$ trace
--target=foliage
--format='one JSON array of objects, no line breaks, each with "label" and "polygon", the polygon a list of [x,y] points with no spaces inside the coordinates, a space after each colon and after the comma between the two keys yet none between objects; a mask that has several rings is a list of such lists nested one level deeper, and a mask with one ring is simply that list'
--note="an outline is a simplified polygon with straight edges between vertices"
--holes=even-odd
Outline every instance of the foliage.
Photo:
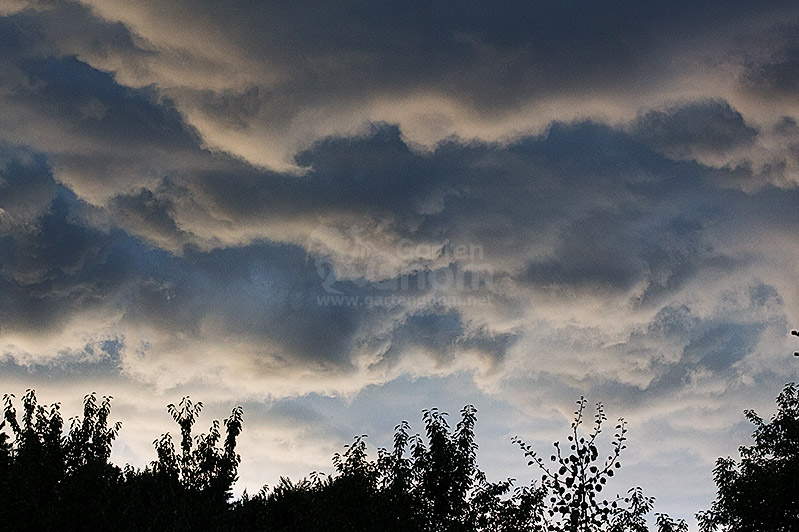
[{"label": "foliage", "polygon": [[173,403],[167,406],[168,411],[181,428],[181,452],[177,455],[170,433],[165,434],[154,442],[158,458],[152,465],[153,471],[177,482],[184,488],[206,492],[212,499],[225,501],[230,498],[232,485],[236,479],[236,472],[241,459],[235,452],[236,438],[241,434],[243,414],[241,407],[234,408],[229,418],[224,421],[226,437],[222,447],[218,447],[221,436],[219,421],[214,420],[207,434],[201,434],[192,439],[192,429],[203,407],[201,402],[193,403],[189,397],[184,397],[177,408]]},{"label": "foliage", "polygon": [[109,500],[103,495],[119,481],[119,469],[108,462],[113,441],[122,425],[118,423],[108,427],[111,397],[104,397],[99,405],[94,392],[84,398],[83,417],[72,418],[68,433],[63,434],[63,420],[58,402],[47,407],[38,404],[34,391],[28,389],[22,399],[21,420],[13,403],[14,395],[4,395],[3,423],[10,429],[13,441],[4,433],[0,439],[0,451],[3,473],[0,488],[0,514],[4,515],[8,529],[57,529],[86,528],[98,525],[109,510]]},{"label": "foliage", "polygon": [[475,531],[519,532],[533,529],[540,513],[541,493],[534,486],[512,489],[513,481],[509,479],[498,483],[489,483],[476,464],[477,445],[474,438],[476,411],[471,405],[461,410],[461,419],[452,432],[447,421],[447,414],[434,409],[422,412],[426,436],[411,435],[409,424],[404,421],[395,427],[393,450],[377,449],[377,460],[369,460],[365,436],[360,436],[333,457],[335,474],[328,477],[316,474],[296,484],[284,478],[272,491],[265,489],[253,497],[244,496],[236,505],[237,528],[279,531],[323,531],[376,530],[412,532],[419,531],[444,532]]},{"label": "foliage", "polygon": [[756,426],[753,435],[754,445],[739,447],[740,463],[728,457],[719,459],[714,470],[714,478],[717,488],[717,496],[710,510],[697,514],[701,531],[706,532],[720,529],[732,532],[756,531],[761,532],[795,530],[799,521],[799,431],[799,387],[794,383],[788,383],[776,399],[778,410],[768,423],[751,410],[745,411],[745,417]]},{"label": "foliage", "polygon": [[688,532],[688,524],[683,520],[678,520],[676,521],[667,515],[660,513],[656,514],[656,524],[659,532]]},{"label": "foliage", "polygon": [[[84,396],[82,415],[64,422],[59,404],[39,405],[32,389],[22,395],[19,413],[13,395],[3,396],[3,415],[0,421],[0,509],[4,530],[263,530],[267,531],[510,532],[645,532],[655,501],[636,486],[623,495],[605,498],[625,447],[627,426],[620,418],[606,452],[600,451],[602,428],[608,417],[599,403],[589,432],[584,434],[586,399],[578,401],[566,445],[556,441],[552,454],[542,456],[517,437],[515,442],[542,473],[541,482],[515,487],[513,478],[491,483],[477,465],[476,408],[464,406],[453,429],[446,413],[434,409],[422,411],[423,433],[415,434],[405,420],[395,427],[392,448],[370,451],[364,434],[333,456],[333,474],[313,473],[298,482],[284,478],[274,487],[233,501],[231,491],[241,460],[235,448],[243,427],[243,410],[237,406],[224,422],[213,421],[207,434],[193,433],[203,405],[186,397],[166,408],[181,432],[177,444],[168,432],[154,441],[156,459],[143,469],[109,463],[112,447],[122,425],[110,422],[111,397]],[[719,491],[711,509],[698,515],[701,531],[795,531],[799,513],[799,386],[787,384],[777,399],[777,411],[768,422],[751,410],[744,413],[754,426],[753,445],[740,448],[740,460],[720,458],[713,473]],[[654,515],[657,532],[688,532],[686,523],[658,512]]]},{"label": "foliage", "polygon": [[231,488],[236,479],[240,457],[235,451],[237,440],[242,431],[243,415],[241,407],[236,407],[224,422],[225,436],[223,442],[219,422],[214,420],[207,434],[191,435],[203,406],[201,402],[193,403],[189,397],[184,397],[177,406],[170,404],[166,408],[181,430],[180,452],[176,451],[171,435],[167,432],[154,442],[157,458],[148,468],[141,470],[128,469],[124,489],[125,505],[132,510],[124,520],[129,530],[227,530],[230,511]]},{"label": "foliage", "polygon": [[[602,404],[597,402],[592,429],[586,437],[581,435],[579,428],[583,425],[587,401],[582,396],[577,404],[568,441],[568,450],[563,449],[560,442],[554,442],[555,452],[549,456],[552,467],[530,446],[517,437],[513,439],[530,459],[527,465],[535,465],[543,472],[541,480],[549,504],[544,515],[544,529],[550,532],[647,532],[646,516],[654,506],[654,498],[644,496],[640,487],[630,489],[626,498],[617,497],[611,501],[599,498],[608,481],[621,466],[619,459],[625,445],[627,428],[623,419],[618,420],[609,455],[601,460],[597,439],[607,418]],[[667,532],[671,526],[678,530],[687,525],[682,521],[675,522],[665,514],[658,521],[658,531]]]},{"label": "foliage", "polygon": [[[167,451],[168,434],[156,441],[158,459],[151,467],[139,470],[126,466],[123,470],[109,462],[113,443],[121,427],[120,423],[109,424],[112,397],[104,397],[99,401],[94,393],[84,396],[83,417],[72,418],[66,431],[58,402],[47,407],[38,404],[34,391],[28,389],[22,399],[22,413],[17,412],[12,394],[3,397],[3,420],[0,427],[11,433],[0,432],[0,512],[5,530],[202,530],[225,529],[230,489],[235,480],[239,457],[235,452],[236,439],[241,432],[242,422],[241,408],[236,408],[225,423],[226,439],[220,448],[217,443],[221,437],[217,421],[208,434],[191,439],[191,423],[179,412],[185,453],[178,459]],[[181,404],[192,408],[186,397]],[[195,419],[199,408],[191,411]]]}]

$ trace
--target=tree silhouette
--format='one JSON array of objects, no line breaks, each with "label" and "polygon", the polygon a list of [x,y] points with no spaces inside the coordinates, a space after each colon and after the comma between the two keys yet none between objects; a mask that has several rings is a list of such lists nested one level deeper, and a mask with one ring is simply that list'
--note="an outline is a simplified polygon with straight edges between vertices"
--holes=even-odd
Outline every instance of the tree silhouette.
[{"label": "tree silhouette", "polygon": [[284,479],[272,490],[264,489],[253,497],[246,496],[236,503],[237,526],[241,529],[259,529],[277,531],[342,531],[371,530],[413,532],[517,532],[533,530],[540,514],[541,492],[533,487],[512,488],[512,479],[490,484],[476,462],[477,445],[474,438],[476,410],[472,405],[461,409],[461,419],[451,431],[445,413],[434,409],[422,411],[426,435],[411,434],[410,426],[405,420],[396,426],[392,450],[378,448],[376,460],[369,460],[365,436],[360,436],[333,457],[334,474],[330,476],[314,475],[297,483]]},{"label": "tree silhouette", "polygon": [[224,502],[229,499],[232,485],[235,481],[240,457],[235,452],[236,441],[242,429],[242,407],[234,408],[229,418],[224,421],[226,436],[221,449],[219,445],[221,435],[219,422],[214,420],[207,434],[201,434],[193,438],[192,429],[203,407],[202,402],[193,403],[187,395],[181,401],[177,407],[173,404],[167,405],[167,410],[180,427],[181,433],[181,453],[177,454],[170,434],[166,433],[159,439],[154,442],[158,458],[152,465],[153,471],[176,481],[184,488],[203,491]]},{"label": "tree silhouette", "polygon": [[[477,464],[478,447],[475,439],[476,409],[469,404],[460,411],[460,421],[451,429],[447,414],[435,409],[422,411],[423,434],[414,434],[406,420],[395,426],[392,449],[378,448],[373,460],[363,434],[333,456],[333,474],[313,473],[297,483],[283,477],[276,486],[232,501],[231,492],[241,460],[235,449],[243,424],[242,408],[236,407],[224,422],[213,421],[207,434],[193,434],[204,405],[187,397],[166,407],[181,432],[177,446],[168,432],[154,441],[156,458],[147,468],[117,467],[109,462],[112,445],[122,425],[110,422],[111,397],[84,396],[82,416],[70,419],[66,431],[58,402],[47,407],[38,404],[33,390],[26,391],[18,414],[13,396],[4,395],[3,418],[0,422],[0,509],[4,530],[105,530],[114,531],[251,530],[305,532],[383,531],[391,532],[644,532],[655,501],[635,487],[609,501],[600,496],[620,465],[619,458],[625,447],[626,424],[620,419],[608,453],[600,453],[598,439],[607,416],[599,403],[590,433],[582,436],[586,399],[579,400],[566,447],[557,442],[548,462],[517,437],[515,441],[543,474],[541,483],[515,487],[513,478],[490,483]],[[743,448],[741,465],[721,459],[716,472],[720,498],[701,519],[706,531],[720,525],[735,530],[788,530],[797,517],[795,506],[799,403],[796,387],[790,384],[777,400],[781,408],[769,424],[749,411],[746,416],[756,424],[755,447]],[[658,532],[687,532],[686,522],[655,513]]]},{"label": "tree silhouette", "polygon": [[202,402],[193,403],[189,397],[184,397],[177,407],[173,404],[167,405],[167,410],[180,427],[181,434],[180,453],[176,452],[171,436],[168,432],[153,442],[156,450],[157,459],[144,471],[127,470],[127,496],[129,501],[135,501],[135,506],[144,510],[139,512],[131,511],[131,519],[135,520],[137,528],[157,530],[225,530],[230,508],[231,488],[236,479],[240,457],[235,451],[237,439],[242,430],[243,416],[241,407],[235,407],[224,422],[225,436],[223,443],[219,422],[214,420],[207,434],[192,435],[193,428],[202,409]]},{"label": "tree silhouette", "polygon": [[763,532],[796,530],[799,523],[799,431],[799,390],[795,383],[788,383],[776,399],[778,410],[768,423],[751,410],[745,411],[745,417],[756,426],[753,435],[754,445],[739,447],[740,463],[728,457],[718,459],[714,473],[714,478],[717,488],[717,496],[710,510],[697,514],[701,531],[708,532],[720,529],[732,532],[756,531]]},{"label": "tree silhouette", "polygon": [[[621,417],[615,427],[616,431],[611,443],[612,451],[604,458],[600,459],[597,439],[607,418],[602,404],[597,402],[592,431],[585,437],[581,435],[580,428],[583,424],[587,402],[582,396],[577,404],[568,439],[568,450],[562,448],[560,442],[554,442],[555,452],[549,456],[551,466],[530,446],[517,437],[513,439],[530,459],[529,465],[536,464],[542,473],[541,481],[549,504],[544,516],[544,529],[551,532],[643,532],[647,530],[645,518],[654,506],[654,498],[644,496],[640,487],[629,489],[627,498],[617,497],[611,501],[599,497],[609,480],[621,466],[619,459],[625,445],[627,431],[625,422]],[[658,522],[659,531],[666,532],[671,525],[676,531],[687,527],[683,521],[674,521],[664,514]]]},{"label": "tree silhouette", "polygon": [[4,434],[0,438],[0,465],[3,469],[0,503],[5,526],[12,530],[60,529],[65,530],[91,529],[100,526],[111,510],[109,493],[114,491],[120,480],[120,469],[108,462],[112,444],[121,426],[118,422],[109,428],[110,397],[104,397],[99,405],[94,392],[84,398],[83,418],[72,418],[69,430],[63,435],[63,420],[58,402],[46,407],[39,405],[33,390],[27,390],[22,399],[21,420],[13,403],[14,395],[4,395],[4,425],[10,428],[14,438],[13,442]]}]

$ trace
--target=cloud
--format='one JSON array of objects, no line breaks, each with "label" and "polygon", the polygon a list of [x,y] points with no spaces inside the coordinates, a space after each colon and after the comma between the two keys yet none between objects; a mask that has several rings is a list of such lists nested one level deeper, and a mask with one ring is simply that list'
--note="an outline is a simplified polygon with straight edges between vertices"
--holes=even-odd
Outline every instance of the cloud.
[{"label": "cloud", "polygon": [[6,147],[2,152],[1,158],[3,169],[0,175],[0,200],[3,232],[11,231],[34,221],[47,210],[57,193],[57,187],[52,179],[41,154],[38,158],[33,154],[27,153],[23,150],[17,151]]},{"label": "cloud", "polygon": [[771,39],[760,43],[745,41],[746,52],[740,53],[745,58],[743,71],[740,78],[741,87],[750,94],[759,98],[764,102],[781,103],[795,94],[799,88],[794,68],[799,52],[799,43],[796,36],[797,23],[795,19],[787,18],[773,25],[770,30]]},{"label": "cloud", "polygon": [[[751,285],[756,275],[773,276],[773,267],[753,258],[756,248],[779,262],[780,234],[789,235],[797,221],[772,216],[773,196],[788,206],[794,193],[773,188],[751,196],[715,185],[715,169],[670,160],[642,146],[635,138],[607,127],[589,124],[553,127],[547,134],[510,145],[448,143],[430,154],[415,153],[404,144],[396,127],[376,128],[371,136],[325,141],[302,155],[315,169],[302,179],[253,169],[244,174],[191,174],[162,180],[156,188],[115,196],[103,207],[103,216],[63,187],[27,230],[6,236],[7,324],[17,324],[19,336],[57,339],[61,334],[85,339],[84,344],[122,337],[121,371],[159,387],[212,378],[221,386],[288,394],[315,390],[349,393],[407,372],[442,374],[463,369],[476,371],[486,387],[501,381],[506,367],[523,364],[531,342],[551,342],[552,360],[568,359],[567,351],[586,351],[589,358],[557,363],[565,378],[579,378],[587,363],[593,374],[645,390],[680,359],[676,353],[688,347],[637,328],[666,310],[725,301],[734,278]],[[190,217],[192,205],[212,203],[217,217],[244,231],[281,222],[299,228],[313,228],[313,220],[324,220],[315,233],[298,230],[268,233],[287,242],[256,240],[230,247],[204,249],[193,243],[209,227]],[[771,288],[778,297],[772,320],[785,321],[784,295],[790,294],[788,269]],[[40,353],[17,342],[5,348],[17,358]],[[756,232],[769,236],[753,248],[735,239]],[[29,182],[17,177],[5,181],[25,190]],[[326,300],[331,294],[354,298],[350,303]],[[643,347],[620,347],[638,337],[645,339]],[[442,198],[433,210],[422,201],[432,196]],[[476,254],[457,255],[451,250],[460,245]],[[599,304],[606,306],[605,317],[591,315]],[[720,229],[714,221],[727,218],[730,223]],[[711,308],[701,311],[711,317],[721,311]],[[222,168],[235,163],[221,155]],[[359,228],[352,220],[371,223]]]},{"label": "cloud", "polygon": [[665,153],[673,158],[684,159],[697,159],[705,155],[724,155],[736,148],[752,145],[758,131],[747,125],[740,113],[731,108],[727,102],[709,101],[695,103],[679,107],[668,112],[651,111],[639,119],[635,127],[635,134],[656,149]]},{"label": "cloud", "polygon": [[[225,7],[176,1],[167,4],[105,2],[45,2],[15,15],[17,22],[39,28],[49,55],[71,56],[113,75],[124,85],[150,88],[169,98],[209,146],[277,170],[301,171],[293,156],[324,136],[361,133],[371,122],[396,122],[411,145],[430,147],[452,135],[487,140],[512,140],[526,133],[542,131],[551,121],[593,118],[618,122],[633,119],[643,108],[703,97],[747,103],[735,94],[736,86],[728,74],[751,61],[743,52],[729,53],[737,42],[752,42],[754,28],[780,35],[779,29],[797,18],[791,3],[775,2],[755,7],[733,2],[723,12],[693,3],[631,8],[613,3],[598,9],[589,2],[545,7],[537,4],[497,6],[468,5],[455,9],[423,6],[376,10],[357,1],[327,6],[252,9],[246,2],[235,2]],[[758,121],[763,108],[749,105],[746,110]],[[52,31],[57,20],[69,31]]]}]

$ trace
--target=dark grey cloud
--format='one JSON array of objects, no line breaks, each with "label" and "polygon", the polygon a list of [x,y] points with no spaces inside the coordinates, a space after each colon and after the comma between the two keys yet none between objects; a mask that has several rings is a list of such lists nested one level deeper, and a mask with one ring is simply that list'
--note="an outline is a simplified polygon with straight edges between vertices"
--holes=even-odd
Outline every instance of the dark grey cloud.
[{"label": "dark grey cloud", "polygon": [[34,220],[48,207],[57,194],[57,186],[50,174],[43,156],[27,153],[23,150],[18,151],[7,147],[0,152],[0,163],[3,167],[0,171],[0,203],[3,207],[2,218],[0,222],[0,230],[4,233]]},{"label": "dark grey cloud", "polygon": [[774,287],[761,282],[751,285],[744,290],[740,314],[708,317],[699,315],[686,305],[662,307],[645,329],[633,333],[623,347],[629,355],[640,356],[652,341],[679,346],[674,360],[655,358],[654,369],[656,376],[645,388],[633,386],[622,387],[622,391],[610,392],[617,384],[611,381],[599,384],[596,393],[602,395],[611,393],[627,404],[657,404],[664,396],[680,393],[696,373],[707,372],[724,379],[735,380],[736,366],[748,355],[755,351],[767,328],[772,325],[786,331],[788,326],[783,317],[774,313],[774,309],[782,306],[783,301]]},{"label": "dark grey cloud", "polygon": [[177,225],[174,219],[175,209],[173,202],[167,198],[160,197],[148,189],[142,188],[138,193],[116,196],[111,201],[109,206],[119,224],[135,234],[143,235],[147,238],[153,239],[156,245],[160,244],[168,246],[173,245],[182,246],[187,240],[187,235]]},{"label": "dark grey cloud", "polygon": [[[657,6],[582,2],[563,4],[513,3],[503,6],[469,3],[456,7],[430,3],[379,7],[358,1],[328,4],[256,5],[242,0],[221,6],[213,2],[176,2],[142,2],[133,7],[123,2],[32,2],[33,7],[5,17],[9,51],[35,57],[72,57],[114,75],[118,81],[172,98],[187,122],[197,128],[206,143],[256,163],[276,168],[292,166],[292,155],[324,136],[361,130],[366,122],[387,120],[398,123],[407,139],[429,145],[450,135],[498,139],[541,128],[549,121],[575,117],[620,116],[624,121],[649,104],[663,105],[666,92],[679,101],[694,91],[695,77],[712,65],[716,74],[744,61],[754,73],[764,69],[762,56],[740,51],[740,41],[757,50],[762,26],[778,41],[767,50],[784,50],[788,26],[798,17],[794,4],[780,1],[762,3],[728,2],[722,10],[704,3],[680,2]],[[98,117],[103,109],[95,102],[81,102],[82,114]],[[723,98],[731,92],[725,85],[709,98]],[[748,76],[766,81],[774,76],[765,72]]]},{"label": "dark grey cloud", "polygon": [[[674,289],[700,267],[727,269],[735,264],[702,240],[703,227],[724,208],[722,195],[736,195],[716,188],[698,165],[672,162],[643,147],[634,139],[606,127],[588,123],[567,127],[556,125],[546,135],[509,146],[447,143],[428,156],[412,154],[407,148],[398,150],[399,134],[389,129],[370,139],[358,141],[328,141],[306,156],[315,170],[308,176],[310,180],[341,176],[341,190],[354,192],[344,200],[392,219],[401,235],[422,241],[436,239],[480,244],[488,261],[517,275],[517,280],[537,285],[558,285],[627,291],[642,280],[649,280],[648,297],[667,288]],[[419,206],[424,198],[441,195],[441,210],[421,215]],[[377,146],[385,148],[379,160],[374,151]],[[348,185],[364,174],[363,184]],[[381,180],[369,180],[370,171]],[[379,164],[387,171],[371,170]],[[396,197],[392,205],[382,203]]]},{"label": "dark grey cloud", "polygon": [[735,149],[752,145],[758,131],[746,124],[741,114],[731,107],[727,102],[716,101],[693,103],[666,111],[651,111],[637,121],[634,127],[635,135],[654,148],[665,153],[671,157],[682,159],[692,159],[704,154],[723,155]]},{"label": "dark grey cloud", "polygon": [[[55,169],[59,179],[86,199],[97,203],[116,193],[136,190],[139,184],[156,181],[177,164],[190,164],[191,157],[196,157],[199,139],[192,127],[187,125],[171,103],[162,99],[153,90],[128,88],[116,82],[110,73],[99,71],[69,53],[64,54],[57,46],[46,45],[53,34],[47,16],[58,16],[58,7],[54,15],[50,10],[28,12],[0,18],[0,24],[8,46],[1,60],[6,74],[0,84],[0,90],[6,111],[0,119],[2,140],[9,145],[28,146],[35,152],[47,154],[49,165]],[[86,34],[76,31],[77,36],[94,38],[99,43],[107,43],[106,35],[87,28]],[[114,50],[102,50],[100,54],[113,54]],[[61,13],[69,20],[69,13]]]},{"label": "dark grey cloud", "polygon": [[796,137],[799,133],[799,126],[794,118],[786,116],[781,118],[779,122],[775,125],[774,129],[776,133],[782,136],[787,137]]},{"label": "dark grey cloud", "polygon": [[[203,3],[200,9],[193,3],[175,2],[168,9],[178,14],[193,11],[195,21],[217,25],[231,37],[242,54],[258,58],[290,74],[290,80],[276,92],[285,110],[308,98],[359,98],[372,91],[402,93],[419,87],[459,94],[477,109],[503,109],[532,93],[591,86],[619,87],[621,80],[633,82],[648,76],[658,78],[669,75],[664,59],[670,48],[738,21],[793,11],[791,2],[770,2],[754,6],[744,2],[728,2],[723,9],[701,3],[680,1],[664,5],[631,5],[627,2],[612,2],[599,5],[588,1],[564,4],[510,3],[500,6],[474,2],[456,6],[429,2],[377,6],[359,1],[326,4],[306,3],[263,6],[258,10],[245,0],[221,6],[212,2]],[[155,12],[166,14],[167,8],[149,7]],[[274,93],[264,93],[266,103]]]},{"label": "dark grey cloud", "polygon": [[747,63],[747,67],[742,77],[743,86],[748,90],[764,98],[789,98],[796,95],[799,90],[799,77],[796,72],[799,65],[799,42],[796,36],[797,26],[795,21],[788,21],[784,22],[775,28],[773,38],[767,45],[765,53],[750,59]]}]

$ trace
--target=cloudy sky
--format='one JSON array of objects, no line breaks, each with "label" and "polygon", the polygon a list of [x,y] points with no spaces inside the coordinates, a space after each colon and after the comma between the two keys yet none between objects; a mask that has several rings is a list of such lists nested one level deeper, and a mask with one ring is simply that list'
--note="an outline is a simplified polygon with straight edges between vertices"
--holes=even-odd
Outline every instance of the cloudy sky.
[{"label": "cloudy sky", "polygon": [[798,374],[790,328],[799,324],[799,11],[796,2],[661,2],[531,0],[527,2],[268,2],[193,0],[0,0],[0,383],[4,394],[35,388],[43,402],[60,401],[69,417],[87,392],[114,396],[114,414],[124,425],[113,458],[141,466],[155,458],[151,440],[174,427],[163,406],[187,394],[207,404],[201,428],[240,403],[246,408],[239,490],[330,468],[330,456],[356,434],[368,434],[375,445],[389,445],[393,425],[406,418],[418,429],[421,409],[436,406],[455,414],[466,403],[477,405],[481,464],[491,478],[529,478],[525,458],[509,441],[516,433],[544,450],[563,435],[574,401],[583,395],[631,423],[625,473],[616,490],[638,483],[671,515],[689,518],[713,499],[712,463],[748,441],[745,407],[769,416],[777,392]]}]

